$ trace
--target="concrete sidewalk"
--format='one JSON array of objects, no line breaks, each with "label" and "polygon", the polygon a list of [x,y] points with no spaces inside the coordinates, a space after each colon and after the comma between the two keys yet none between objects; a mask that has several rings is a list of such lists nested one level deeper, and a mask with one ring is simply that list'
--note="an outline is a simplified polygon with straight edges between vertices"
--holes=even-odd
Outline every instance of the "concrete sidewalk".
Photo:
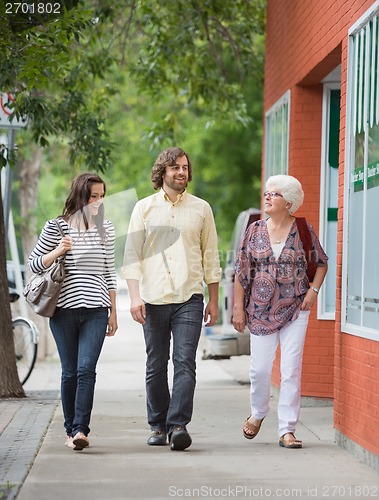
[{"label": "concrete sidewalk", "polygon": [[[115,338],[107,339],[98,367],[97,384],[90,436],[91,446],[86,450],[75,452],[64,446],[65,437],[61,408],[58,398],[60,369],[57,361],[39,363],[24,388],[31,397],[29,402],[9,401],[7,417],[0,413],[0,445],[3,474],[0,478],[3,485],[9,482],[2,498],[12,498],[16,495],[18,500],[72,500],[165,499],[173,497],[272,498],[286,497],[307,498],[363,498],[379,496],[379,477],[375,470],[361,463],[334,443],[332,406],[303,407],[296,435],[305,443],[302,450],[287,450],[278,446],[276,404],[273,398],[270,412],[257,438],[250,442],[242,437],[242,422],[249,413],[249,386],[236,383],[247,370],[248,358],[244,356],[223,361],[203,360],[199,349],[198,378],[193,419],[188,428],[194,444],[185,452],[172,452],[169,447],[150,447],[145,444],[150,431],[146,421],[144,377],[145,352],[141,328],[129,319],[127,311],[119,313],[120,330]],[[35,404],[37,400],[45,412],[34,417],[41,424],[38,430],[33,427],[31,443],[28,435],[16,436],[23,444],[4,477],[4,470],[9,459],[4,449],[24,417],[19,415],[21,408]],[[33,465],[17,493],[17,483],[22,467],[20,463],[25,449],[32,448],[40,435],[40,447],[35,458],[23,460]],[[12,488],[12,472],[18,469],[14,476]]]}]

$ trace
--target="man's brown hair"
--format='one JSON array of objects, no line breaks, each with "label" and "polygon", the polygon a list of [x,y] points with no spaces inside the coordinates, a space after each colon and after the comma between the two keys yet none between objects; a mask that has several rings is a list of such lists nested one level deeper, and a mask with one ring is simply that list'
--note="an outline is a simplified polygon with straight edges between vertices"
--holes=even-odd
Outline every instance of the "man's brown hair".
[{"label": "man's brown hair", "polygon": [[185,151],[178,147],[172,147],[167,149],[160,153],[155,162],[152,168],[151,175],[151,179],[154,189],[156,190],[160,189],[163,185],[163,177],[165,173],[167,166],[171,166],[176,164],[177,158],[184,156],[186,156],[188,164],[188,182],[192,180],[192,166],[188,155]]}]

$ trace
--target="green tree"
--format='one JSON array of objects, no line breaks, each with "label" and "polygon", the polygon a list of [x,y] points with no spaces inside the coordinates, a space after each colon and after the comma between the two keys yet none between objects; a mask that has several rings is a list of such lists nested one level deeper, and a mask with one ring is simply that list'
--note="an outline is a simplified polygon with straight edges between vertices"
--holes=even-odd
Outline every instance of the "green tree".
[{"label": "green tree", "polygon": [[[78,45],[84,38],[84,33],[91,25],[90,17],[86,18],[85,12],[69,10],[62,4],[61,16],[57,19],[42,19],[43,24],[25,29],[18,23],[14,24],[14,18],[5,12],[6,6],[5,2],[0,2],[0,51],[2,55],[0,66],[0,90],[14,92],[16,98],[13,112],[14,118],[27,117],[30,122],[30,130],[36,143],[45,147],[48,143],[48,137],[59,134],[68,138],[71,146],[72,158],[79,157],[87,152],[89,157],[95,158],[99,169],[105,168],[104,160],[111,146],[102,130],[101,118],[98,118],[97,111],[101,112],[102,100],[96,101],[89,88],[90,83],[86,81],[79,94],[80,83],[75,77],[75,63],[79,64]],[[17,377],[11,320],[10,303],[4,299],[0,304],[0,316],[2,320],[0,329],[0,397],[23,397],[25,394]],[[5,250],[4,219],[3,214],[0,219],[0,292],[2,297],[8,297]],[[99,72],[94,71],[91,78],[99,78]]]},{"label": "green tree", "polygon": [[[34,142],[44,147],[55,137],[61,137],[67,144],[72,165],[84,163],[99,171],[105,171],[112,163],[115,144],[111,142],[107,123],[110,104],[122,84],[132,81],[136,91],[136,102],[122,103],[127,112],[137,114],[145,106],[156,107],[155,120],[143,123],[144,135],[153,148],[172,142],[180,136],[188,113],[215,124],[229,122],[247,126],[251,121],[243,90],[243,83],[261,69],[261,46],[255,42],[257,35],[264,35],[265,0],[164,0],[97,0],[82,0],[73,8],[62,4],[62,10],[58,18],[39,19],[36,26],[16,26],[4,10],[5,2],[0,2],[0,89],[13,91],[16,97],[13,110],[14,117],[27,116]],[[2,348],[11,336],[9,305],[5,302],[0,305],[0,316],[6,318],[0,332],[0,397],[23,395],[23,391],[8,375],[12,357]],[[3,239],[0,238],[0,292],[6,297],[5,251]],[[162,102],[168,106],[158,106]]]}]

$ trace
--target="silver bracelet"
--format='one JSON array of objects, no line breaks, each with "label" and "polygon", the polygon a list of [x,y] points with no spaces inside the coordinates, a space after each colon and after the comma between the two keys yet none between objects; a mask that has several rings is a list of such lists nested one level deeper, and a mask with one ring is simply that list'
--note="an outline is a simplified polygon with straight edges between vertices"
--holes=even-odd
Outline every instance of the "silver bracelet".
[{"label": "silver bracelet", "polygon": [[319,289],[313,286],[309,287],[317,294],[319,293]]}]

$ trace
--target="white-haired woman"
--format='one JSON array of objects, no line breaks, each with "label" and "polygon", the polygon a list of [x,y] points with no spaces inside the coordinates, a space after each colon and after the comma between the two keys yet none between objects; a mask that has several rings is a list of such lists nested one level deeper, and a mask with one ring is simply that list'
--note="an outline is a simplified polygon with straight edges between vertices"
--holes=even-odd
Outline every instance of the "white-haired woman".
[{"label": "white-haired woman", "polygon": [[310,310],[316,301],[318,292],[327,271],[327,257],[312,227],[308,222],[308,227],[312,241],[312,257],[317,267],[312,284],[308,278],[306,257],[299,231],[300,222],[292,215],[303,203],[304,194],[300,183],[296,178],[286,175],[275,175],[267,180],[264,195],[264,209],[269,218],[252,223],[247,230],[240,247],[236,264],[235,295],[233,313],[233,325],[237,331],[242,332],[247,324],[251,334],[250,391],[251,415],[244,421],[243,434],[247,439],[252,439],[258,434],[263,420],[269,412],[271,374],[277,346],[280,341],[281,357],[281,380],[278,407],[278,427],[279,445],[288,448],[302,448],[302,442],[294,436],[300,412],[300,391],[303,350]]}]

